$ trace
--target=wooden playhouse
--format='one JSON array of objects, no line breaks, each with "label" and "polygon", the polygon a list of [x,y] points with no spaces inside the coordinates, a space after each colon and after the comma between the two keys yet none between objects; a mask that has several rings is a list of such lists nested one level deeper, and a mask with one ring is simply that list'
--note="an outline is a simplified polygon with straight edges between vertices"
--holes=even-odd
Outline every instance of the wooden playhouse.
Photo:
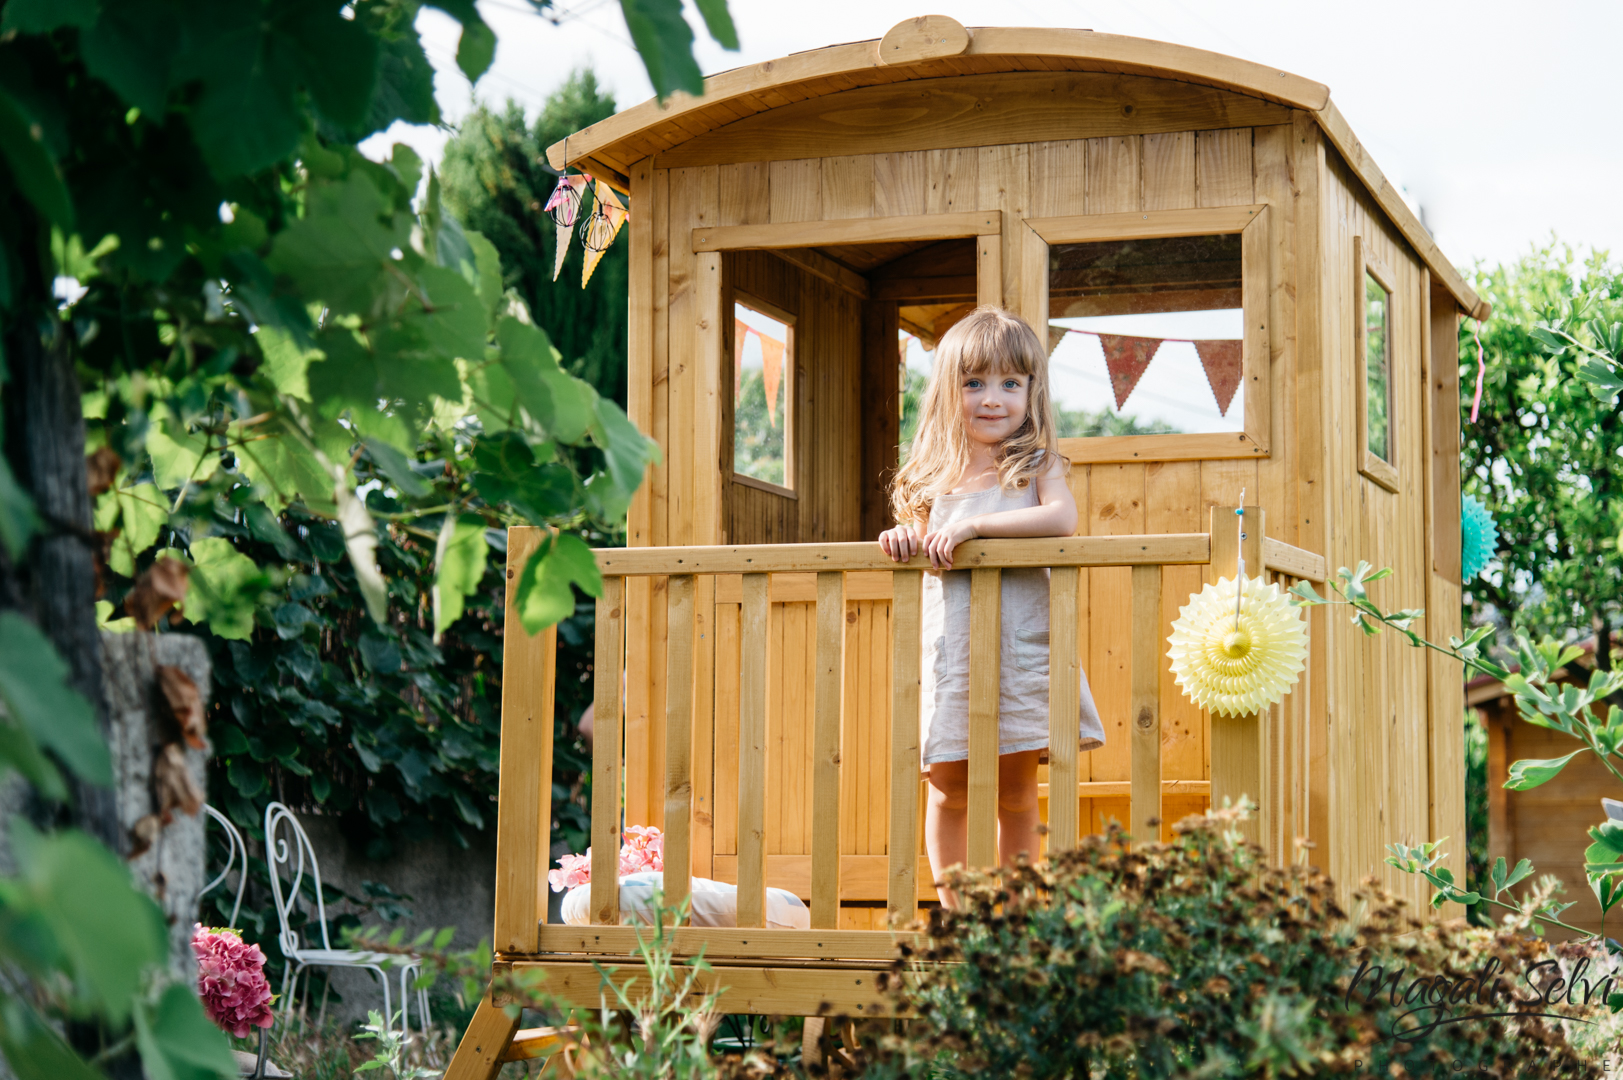
[{"label": "wooden playhouse", "polygon": [[[1308,670],[1284,703],[1256,717],[1211,719],[1180,695],[1168,672],[1165,637],[1189,594],[1245,562],[1286,584],[1365,559],[1397,570],[1376,596],[1390,607],[1426,607],[1433,639],[1459,632],[1458,319],[1487,312],[1360,145],[1320,84],[1270,67],[1180,46],[1078,30],[973,28],[934,16],[903,22],[883,38],[802,53],[710,77],[704,96],[632,107],[550,148],[551,164],[588,172],[630,196],[629,415],[663,450],[629,513],[629,548],[598,553],[606,585],[597,606],[592,927],[546,926],[554,640],[506,636],[495,931],[497,964],[543,967],[550,993],[597,1006],[597,961],[631,953],[634,930],[619,927],[613,861],[622,821],[666,830],[666,893],[685,895],[675,868],[740,885],[740,930],[680,930],[683,951],[705,948],[727,1012],[872,1015],[887,1008],[873,977],[891,954],[889,922],[936,898],[920,842],[918,562],[896,571],[872,541],[889,522],[884,482],[898,461],[906,339],[925,346],[976,302],[1008,306],[1058,342],[1097,340],[1109,374],[1089,410],[1122,412],[1121,390],[1170,401],[1201,379],[1158,370],[1107,331],[1124,319],[1205,313],[1232,328],[1200,360],[1217,406],[1173,430],[1064,438],[1082,521],[1077,538],[969,542],[957,562],[973,571],[974,629],[996,641],[999,568],[1052,567],[1051,671],[1086,670],[1110,739],[1101,751],[1076,753],[1074,678],[1054,679],[1051,709],[1063,719],[1043,780],[1050,846],[1070,844],[1114,817],[1142,838],[1184,815],[1245,793],[1261,805],[1254,832],[1275,859],[1291,859],[1299,837],[1344,886],[1374,872],[1418,902],[1417,881],[1381,867],[1386,842],[1463,835],[1462,680],[1457,666],[1314,609]],[[970,862],[995,860],[997,649],[971,669]],[[502,1059],[527,1053],[505,1012],[485,1002],[448,1075],[489,1077]],[[766,885],[792,889],[811,904],[812,931],[761,930]],[[516,528],[509,537],[509,583],[540,537]],[[1231,511],[1245,505],[1243,542]]]}]

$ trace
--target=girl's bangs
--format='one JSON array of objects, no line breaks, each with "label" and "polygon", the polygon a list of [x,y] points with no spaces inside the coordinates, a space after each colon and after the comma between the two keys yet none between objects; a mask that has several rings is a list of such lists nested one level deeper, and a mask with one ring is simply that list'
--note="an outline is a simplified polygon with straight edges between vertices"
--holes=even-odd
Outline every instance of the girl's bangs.
[{"label": "girl's bangs", "polygon": [[957,363],[961,375],[976,375],[1012,373],[1030,378],[1036,375],[1041,358],[1030,355],[1028,350],[1021,348],[1020,335],[1004,331],[1002,327],[983,326],[975,328],[960,344]]}]

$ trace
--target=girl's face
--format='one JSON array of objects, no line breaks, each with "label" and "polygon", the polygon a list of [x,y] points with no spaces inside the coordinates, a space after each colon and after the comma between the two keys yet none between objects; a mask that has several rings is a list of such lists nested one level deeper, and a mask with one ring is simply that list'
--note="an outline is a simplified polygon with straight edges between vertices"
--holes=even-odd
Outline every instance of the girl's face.
[{"label": "girl's face", "polygon": [[1013,435],[1024,423],[1028,414],[1030,378],[1010,371],[965,375],[962,384],[962,416],[966,433],[971,442],[994,447]]}]

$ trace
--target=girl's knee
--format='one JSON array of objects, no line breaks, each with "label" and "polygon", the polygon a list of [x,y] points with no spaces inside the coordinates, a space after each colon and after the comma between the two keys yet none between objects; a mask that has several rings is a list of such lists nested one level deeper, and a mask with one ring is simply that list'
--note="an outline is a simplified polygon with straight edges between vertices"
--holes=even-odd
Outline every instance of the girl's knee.
[{"label": "girl's knee", "polygon": [[929,802],[940,808],[959,810],[967,808],[967,769],[957,766],[961,763],[952,762],[931,766],[929,774]]},{"label": "girl's knee", "polygon": [[1000,813],[1027,813],[1037,809],[1038,801],[1038,787],[1034,779],[1030,784],[999,785],[998,805]]}]

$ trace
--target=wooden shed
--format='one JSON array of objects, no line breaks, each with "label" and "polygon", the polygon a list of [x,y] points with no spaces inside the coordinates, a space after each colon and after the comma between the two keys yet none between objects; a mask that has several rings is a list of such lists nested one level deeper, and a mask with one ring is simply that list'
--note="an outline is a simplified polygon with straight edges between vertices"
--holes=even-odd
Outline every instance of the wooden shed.
[{"label": "wooden shed", "polygon": [[[1185,47],[1076,29],[966,28],[936,15],[899,24],[884,38],[801,53],[708,78],[704,96],[640,104],[550,147],[551,164],[588,172],[630,197],[629,414],[664,451],[630,509],[628,550],[599,552],[594,831],[594,923],[619,922],[611,866],[621,820],[667,830],[667,893],[686,893],[673,867],[740,884],[740,926],[760,926],[762,885],[784,886],[811,900],[813,931],[682,931],[681,944],[725,959],[726,1011],[859,1013],[883,1008],[869,970],[890,954],[887,921],[935,899],[921,845],[917,724],[919,567],[894,570],[872,542],[888,521],[885,480],[898,461],[905,338],[925,344],[977,302],[1007,306],[1060,342],[1088,337],[1106,352],[1111,387],[1086,409],[1121,412],[1121,392],[1171,398],[1201,376],[1163,375],[1102,319],[1226,311],[1229,343],[1200,354],[1215,405],[1176,431],[1062,439],[1082,520],[1077,538],[966,543],[957,556],[981,598],[995,598],[999,567],[1053,567],[1053,671],[1086,670],[1110,738],[1103,750],[1077,754],[1070,692],[1055,678],[1051,708],[1072,720],[1043,777],[1051,846],[1119,819],[1141,837],[1215,800],[1246,794],[1261,804],[1255,835],[1281,860],[1299,836],[1344,886],[1374,872],[1419,902],[1417,882],[1381,866],[1386,842],[1463,834],[1462,685],[1459,667],[1315,609],[1308,669],[1295,691],[1265,715],[1214,721],[1176,691],[1164,655],[1171,621],[1203,581],[1235,573],[1235,508],[1244,506],[1246,565],[1288,584],[1364,558],[1397,571],[1377,595],[1391,607],[1426,607],[1432,638],[1459,632],[1458,318],[1487,312],[1350,131],[1323,85],[1275,68]],[[506,645],[496,946],[500,962],[544,966],[552,990],[596,1005],[598,982],[586,955],[629,953],[631,929],[543,927],[551,646],[510,633]],[[970,862],[995,859],[996,664],[972,668],[972,704]],[[464,1044],[494,1062],[512,1033],[503,1013],[485,1009]],[[513,530],[510,567],[540,541],[532,530]]]}]

